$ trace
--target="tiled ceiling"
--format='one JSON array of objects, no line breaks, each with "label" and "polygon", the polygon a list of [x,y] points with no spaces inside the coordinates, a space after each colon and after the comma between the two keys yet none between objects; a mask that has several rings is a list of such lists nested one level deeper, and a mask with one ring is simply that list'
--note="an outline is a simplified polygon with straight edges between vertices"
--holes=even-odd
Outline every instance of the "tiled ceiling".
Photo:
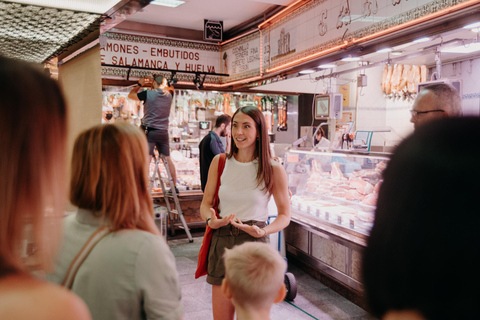
[{"label": "tiled ceiling", "polygon": [[[186,4],[175,9],[150,5],[139,15],[132,15],[150,2],[150,0],[12,0],[9,1],[0,1],[0,54],[6,56],[39,63],[43,62],[48,59],[62,54],[69,47],[85,38],[94,31],[102,32],[126,19],[139,22],[164,25],[170,27],[180,27],[195,30],[203,29],[203,18],[224,20],[226,30],[259,14],[273,5],[286,5],[293,0],[186,0]],[[102,30],[99,29],[102,21]]]},{"label": "tiled ceiling", "polygon": [[102,14],[104,13],[115,5],[121,1],[119,0],[56,0],[9,0],[9,2],[21,3],[21,4],[41,6],[42,7],[49,7],[53,8],[94,13]]},{"label": "tiled ceiling", "polygon": [[9,57],[40,63],[50,57],[60,53],[66,48],[85,37],[93,31],[98,30],[101,18],[100,14],[73,11],[64,9],[48,8],[31,5],[7,2],[0,2],[0,54]]}]

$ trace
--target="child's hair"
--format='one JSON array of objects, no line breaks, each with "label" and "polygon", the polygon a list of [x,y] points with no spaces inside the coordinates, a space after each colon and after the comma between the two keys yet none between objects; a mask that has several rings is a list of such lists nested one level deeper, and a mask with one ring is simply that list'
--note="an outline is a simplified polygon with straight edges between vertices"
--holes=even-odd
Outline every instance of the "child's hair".
[{"label": "child's hair", "polygon": [[279,253],[272,248],[269,244],[254,242],[248,242],[230,249],[227,249],[224,255],[226,273],[225,277],[229,287],[234,302],[238,305],[242,307],[246,306],[259,308],[271,306],[276,298],[284,282],[284,276],[286,269],[286,263]]}]

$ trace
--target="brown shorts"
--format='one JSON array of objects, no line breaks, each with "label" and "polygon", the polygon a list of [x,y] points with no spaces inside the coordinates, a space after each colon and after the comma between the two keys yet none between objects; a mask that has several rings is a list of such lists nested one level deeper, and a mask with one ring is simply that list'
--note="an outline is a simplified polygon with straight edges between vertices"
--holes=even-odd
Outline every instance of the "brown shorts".
[{"label": "brown shorts", "polygon": [[[226,249],[230,249],[237,245],[247,242],[256,242],[269,243],[269,236],[267,236],[256,238],[241,230],[229,224],[229,225],[213,230],[212,238],[208,255],[208,266],[207,283],[214,285],[221,285],[222,281],[225,276],[225,269],[223,255]],[[252,225],[254,224],[261,228],[265,227],[265,222],[255,221],[243,221],[244,224]]]}]

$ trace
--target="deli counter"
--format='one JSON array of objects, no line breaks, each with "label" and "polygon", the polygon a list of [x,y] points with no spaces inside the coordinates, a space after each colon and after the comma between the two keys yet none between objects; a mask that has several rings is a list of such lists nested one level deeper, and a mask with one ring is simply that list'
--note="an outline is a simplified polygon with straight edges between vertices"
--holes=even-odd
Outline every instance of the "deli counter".
[{"label": "deli counter", "polygon": [[329,278],[357,292],[362,293],[361,276],[361,253],[366,244],[366,240],[373,225],[375,208],[383,171],[388,163],[390,154],[384,153],[373,153],[342,151],[324,152],[307,149],[290,149],[285,152],[284,163],[288,178],[288,187],[291,194],[291,223],[285,233],[287,254],[292,257]]}]

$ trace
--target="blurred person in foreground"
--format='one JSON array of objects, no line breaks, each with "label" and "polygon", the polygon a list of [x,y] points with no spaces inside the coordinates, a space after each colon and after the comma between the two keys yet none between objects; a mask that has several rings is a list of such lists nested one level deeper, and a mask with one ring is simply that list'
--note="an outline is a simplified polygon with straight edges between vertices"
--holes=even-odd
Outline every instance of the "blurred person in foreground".
[{"label": "blurred person in foreground", "polygon": [[[202,217],[213,231],[208,254],[208,272],[206,282],[212,285],[212,307],[215,320],[234,320],[235,308],[231,301],[225,298],[221,290],[222,281],[225,276],[225,268],[223,258],[224,251],[245,242],[269,242],[269,234],[275,233],[287,227],[290,222],[290,208],[286,173],[282,165],[272,159],[270,149],[268,132],[264,115],[257,107],[248,106],[237,109],[232,118],[231,147],[230,153],[226,157],[225,167],[220,177],[220,185],[218,190],[219,206],[219,216],[218,218],[213,207],[217,184],[220,155],[215,156],[211,164],[206,187],[200,210]],[[271,224],[265,225],[268,218],[268,203],[273,195],[278,212],[276,219]]]},{"label": "blurred person in foreground", "polygon": [[[48,271],[51,267],[51,261],[60,233],[60,218],[63,214],[65,202],[65,176],[67,121],[67,109],[60,90],[55,81],[49,78],[43,70],[32,65],[0,56],[0,113],[0,299],[0,319],[36,319],[40,320],[61,319],[81,320],[90,318],[88,310],[83,302],[72,293],[57,286],[32,277],[31,271]],[[33,255],[25,259],[23,246],[25,241],[29,241],[34,250]]]},{"label": "blurred person in foreground", "polygon": [[[212,161],[214,157],[218,154],[222,153],[229,152],[230,147],[231,122],[231,118],[228,114],[224,114],[217,117],[215,124],[215,128],[206,135],[202,140],[199,145],[201,184],[202,191],[204,192],[207,181],[209,168]],[[225,148],[220,138],[221,137],[227,137],[227,148]]]},{"label": "blurred person in foreground", "polygon": [[476,135],[480,126],[480,118],[452,118],[433,121],[418,129],[397,147],[384,173],[384,181],[380,189],[374,225],[363,258],[363,280],[368,304],[373,315],[384,320],[425,319],[478,319],[478,295],[474,294],[480,285],[480,279],[471,273],[477,269],[480,258],[478,230],[480,219],[478,212],[478,198],[480,194],[480,168],[477,148],[472,147],[471,137]]},{"label": "blurred person in foreground", "polygon": [[[178,194],[176,172],[175,166],[170,156],[169,131],[169,119],[174,91],[174,87],[169,84],[166,78],[160,75],[157,75],[152,77],[140,78],[138,82],[130,92],[128,98],[137,102],[144,101],[144,114],[141,127],[145,132],[147,138],[150,156],[153,157],[154,153],[154,148],[156,145],[158,153],[164,155],[168,164],[177,195]],[[145,85],[147,80],[152,82],[152,88],[139,93],[137,92]]]},{"label": "blurred person in foreground", "polygon": [[179,319],[183,316],[179,283],[174,258],[164,238],[160,235],[153,218],[153,205],[148,186],[148,147],[144,133],[136,126],[126,123],[98,125],[83,132],[77,137],[74,147],[72,159],[70,197],[71,203],[79,207],[78,212],[65,218],[64,239],[55,263],[56,271],[48,277],[52,282],[61,283],[66,279],[66,274],[77,254],[93,234],[107,228],[110,232],[98,241],[79,268],[71,285],[71,290],[79,295],[87,304],[94,320]]},{"label": "blurred person in foreground", "polygon": [[410,120],[414,125],[415,130],[420,126],[432,120],[448,117],[459,117],[463,115],[462,106],[462,101],[459,93],[453,86],[443,83],[433,84],[423,87],[417,96],[412,107]]},{"label": "blurred person in foreground", "polygon": [[222,283],[222,291],[226,298],[232,301],[237,315],[237,320],[259,320],[270,319],[270,311],[273,304],[283,301],[286,295],[286,289],[284,281],[284,277],[287,267],[285,260],[280,256],[279,252],[275,250],[268,244],[260,243],[248,242],[227,250],[224,255],[225,265],[225,277]]}]

